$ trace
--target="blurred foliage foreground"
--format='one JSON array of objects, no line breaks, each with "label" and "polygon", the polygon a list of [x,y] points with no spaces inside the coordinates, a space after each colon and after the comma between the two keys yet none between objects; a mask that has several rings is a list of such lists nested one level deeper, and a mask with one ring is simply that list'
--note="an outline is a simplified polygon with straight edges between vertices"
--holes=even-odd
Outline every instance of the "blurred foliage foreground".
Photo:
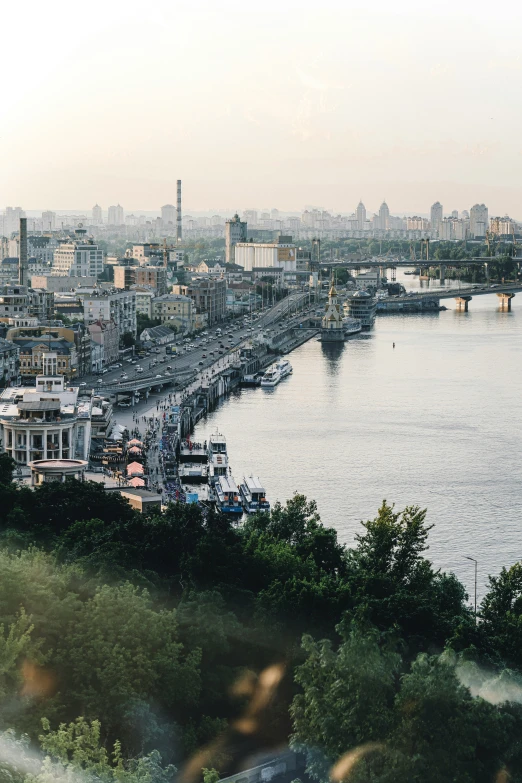
[{"label": "blurred foliage foreground", "polygon": [[425,555],[429,531],[425,512],[414,506],[399,512],[384,502],[375,519],[363,523],[352,549],[339,544],[335,530],[321,524],[314,502],[298,495],[266,515],[250,516],[240,528],[214,512],[205,515],[195,506],[171,505],[166,512],[147,517],[135,513],[120,496],[91,483],[46,484],[34,491],[11,482],[12,462],[0,455],[0,781],[16,783],[115,781],[211,783],[244,767],[260,752],[275,752],[289,744],[305,755],[308,775],[318,781],[434,782],[522,781],[522,567],[518,564],[492,578],[476,619],[456,576],[435,570]]}]

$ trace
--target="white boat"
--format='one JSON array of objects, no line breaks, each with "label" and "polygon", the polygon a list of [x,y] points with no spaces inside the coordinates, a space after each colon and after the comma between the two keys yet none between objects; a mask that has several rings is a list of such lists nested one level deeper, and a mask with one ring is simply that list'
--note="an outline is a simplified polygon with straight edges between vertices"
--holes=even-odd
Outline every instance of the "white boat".
[{"label": "white boat", "polygon": [[211,435],[208,444],[208,463],[209,469],[208,471],[209,483],[214,483],[219,477],[228,475],[229,471],[228,456],[227,451],[226,440],[224,436],[218,432]]},{"label": "white boat", "polygon": [[293,372],[293,369],[290,363],[287,359],[282,359],[277,362],[277,366],[279,367],[281,378],[282,379]]},{"label": "white boat", "polygon": [[289,361],[285,359],[282,359],[267,369],[262,378],[261,383],[261,387],[275,387],[283,378],[292,373],[292,367]]},{"label": "white boat", "polygon": [[254,476],[244,477],[239,489],[244,510],[248,514],[259,512],[270,512],[270,504],[267,500],[265,490],[258,477]]},{"label": "white boat", "polygon": [[277,365],[271,365],[266,371],[263,376],[261,380],[261,387],[274,387],[280,382],[281,378],[280,372]]}]

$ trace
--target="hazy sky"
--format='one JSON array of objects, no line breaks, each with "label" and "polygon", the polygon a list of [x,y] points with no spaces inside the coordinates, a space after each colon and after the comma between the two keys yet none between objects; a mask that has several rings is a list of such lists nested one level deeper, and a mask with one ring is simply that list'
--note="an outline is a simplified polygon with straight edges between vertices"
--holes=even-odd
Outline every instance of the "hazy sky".
[{"label": "hazy sky", "polygon": [[433,200],[441,200],[446,211],[486,201],[491,212],[522,218],[522,55],[520,43],[521,4],[439,0],[435,2],[374,0],[370,3],[208,0],[92,1],[81,4],[61,0],[4,4],[2,12],[0,134],[0,207],[19,204],[27,209],[80,209],[120,202],[126,210],[155,209],[175,199],[175,179],[183,179],[185,209],[273,207],[291,211],[312,203],[341,212],[353,211],[360,196],[372,211],[385,196],[392,212],[428,211]]}]

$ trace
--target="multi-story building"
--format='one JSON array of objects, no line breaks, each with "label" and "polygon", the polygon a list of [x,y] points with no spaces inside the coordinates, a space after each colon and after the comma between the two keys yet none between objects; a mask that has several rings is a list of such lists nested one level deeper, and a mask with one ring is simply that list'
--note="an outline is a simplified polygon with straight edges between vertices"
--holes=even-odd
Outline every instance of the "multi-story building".
[{"label": "multi-story building", "polygon": [[292,237],[286,236],[280,236],[278,242],[268,243],[239,243],[236,245],[235,262],[239,265],[243,267],[245,271],[250,272],[255,268],[283,268],[284,273],[290,276],[295,276],[296,268],[296,260],[297,250],[296,246],[292,241]]},{"label": "multi-story building", "polygon": [[112,267],[114,279],[114,286],[118,289],[128,290],[131,286],[135,284],[135,269],[137,268],[127,264],[117,264]]},{"label": "multi-story building", "polygon": [[500,236],[513,236],[516,232],[516,225],[515,221],[506,215],[503,217],[493,217],[490,221],[490,231],[494,234]]},{"label": "multi-story building", "polygon": [[143,315],[150,319],[152,318],[152,301],[156,296],[155,291],[149,287],[145,287],[133,286],[132,289],[136,295],[136,311],[137,315]]},{"label": "multi-story building", "polygon": [[63,374],[58,372],[58,354],[48,350],[43,356],[42,365],[43,374],[39,374],[33,387],[12,387],[4,389],[0,396],[0,448],[22,466],[34,460],[51,459],[88,459],[91,439],[91,399],[79,397],[79,387],[65,386]]},{"label": "multi-story building", "polygon": [[97,203],[92,209],[92,225],[102,225],[103,221],[102,209]]},{"label": "multi-story building", "polygon": [[225,228],[225,259],[227,263],[232,263],[236,261],[235,256],[235,248],[238,243],[247,241],[247,222],[241,220],[236,213],[233,218],[226,221]]},{"label": "multi-story building", "polygon": [[243,213],[243,221],[252,226],[257,226],[258,220],[258,214],[256,210],[245,210]]},{"label": "multi-story building", "polygon": [[109,206],[108,213],[108,226],[120,226],[124,225],[124,211],[120,204],[113,206]]},{"label": "multi-story building", "polygon": [[166,226],[170,223],[173,227],[176,225],[177,215],[177,210],[175,206],[171,204],[168,204],[161,207],[161,218],[164,225]]},{"label": "multi-story building", "polygon": [[0,287],[0,320],[26,315],[35,317],[41,320],[49,319],[52,317],[54,309],[54,293],[40,289],[33,289],[19,285],[7,284]]},{"label": "multi-story building", "polygon": [[44,372],[44,356],[51,352],[56,358],[56,374],[61,375],[68,379],[78,376],[78,370],[77,353],[74,341],[69,341],[63,338],[55,337],[56,329],[50,328],[48,332],[39,336],[29,336],[25,330],[8,330],[8,336],[11,332],[20,331],[20,335],[9,338],[18,347],[20,360],[20,374],[22,378],[34,378]]},{"label": "multi-story building", "polygon": [[163,266],[140,266],[135,268],[134,281],[137,286],[149,286],[155,289],[159,297],[160,296],[167,293],[167,269]]},{"label": "multi-story building", "polygon": [[384,200],[379,209],[378,222],[378,229],[382,231],[388,230],[389,226],[389,221],[390,215],[388,206]]},{"label": "multi-story building", "polygon": [[455,221],[450,218],[443,218],[439,224],[438,231],[438,235],[441,240],[451,240],[455,238],[454,225]]},{"label": "multi-story building", "polygon": [[98,320],[87,325],[89,332],[93,341],[102,347],[103,355],[103,362],[105,366],[109,366],[119,359],[119,331],[117,325],[112,321],[106,321]]},{"label": "multi-story building", "polygon": [[429,227],[429,222],[427,219],[420,216],[412,216],[406,218],[406,227],[408,231],[427,231]]},{"label": "multi-story building", "polygon": [[119,331],[120,337],[125,333],[130,333],[136,337],[136,295],[134,291],[123,291],[115,289],[111,291],[101,291],[94,289],[78,289],[78,294],[83,298],[84,316],[84,322],[88,324],[94,321],[114,321]]},{"label": "multi-story building", "polygon": [[6,207],[0,221],[0,234],[9,237],[14,232],[19,231],[20,218],[26,217],[25,211],[20,207]]},{"label": "multi-story building", "polygon": [[90,341],[91,369],[90,371],[93,373],[99,373],[103,369],[104,365],[104,348],[103,343],[98,343],[91,339]]},{"label": "multi-story building", "polygon": [[469,218],[470,220],[470,234],[472,238],[484,237],[489,226],[488,209],[485,204],[475,204],[470,210]]},{"label": "multi-story building", "polygon": [[443,207],[441,203],[437,201],[431,206],[430,215],[430,221],[431,229],[435,231],[440,233],[441,229],[441,225],[443,218]]},{"label": "multi-story building", "polygon": [[364,230],[366,227],[366,209],[361,200],[357,207],[356,212],[357,226],[359,230]]},{"label": "multi-story building", "polygon": [[174,286],[174,293],[180,294],[191,298],[194,304],[195,311],[194,315],[206,314],[208,326],[224,319],[226,312],[226,294],[227,284],[225,280],[220,278],[209,278],[204,279],[195,279],[186,285],[178,285]]},{"label": "multi-story building", "polygon": [[194,328],[194,304],[191,297],[178,294],[164,294],[164,295],[154,298],[151,303],[152,320],[160,320],[162,325],[170,326],[174,326],[179,330],[186,332],[192,332]]},{"label": "multi-story building", "polygon": [[18,382],[19,375],[19,349],[13,342],[0,338],[0,387],[10,386]]},{"label": "multi-story building", "polygon": [[104,268],[104,253],[92,240],[74,240],[61,244],[54,252],[52,274],[56,276],[85,277],[98,277],[103,274]]},{"label": "multi-story building", "polygon": [[47,210],[42,212],[41,220],[42,222],[42,229],[45,231],[51,231],[55,230],[56,224],[56,213],[52,211]]},{"label": "multi-story building", "polygon": [[0,282],[3,284],[14,284],[18,281],[19,273],[19,257],[4,257],[0,263]]}]

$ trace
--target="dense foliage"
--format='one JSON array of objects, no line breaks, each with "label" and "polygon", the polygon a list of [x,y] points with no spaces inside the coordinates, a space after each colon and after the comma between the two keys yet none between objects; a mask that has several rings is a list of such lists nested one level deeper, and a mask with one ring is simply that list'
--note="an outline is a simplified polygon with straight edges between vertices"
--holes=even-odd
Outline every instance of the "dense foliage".
[{"label": "dense foliage", "polygon": [[[335,531],[321,524],[315,503],[297,495],[267,515],[252,516],[240,528],[216,513],[205,515],[195,506],[171,505],[164,514],[138,515],[118,494],[91,483],[46,484],[32,491],[11,482],[12,463],[0,455],[0,722],[0,746],[14,748],[37,783],[70,778],[70,770],[81,769],[86,779],[163,782],[181,765],[201,747],[208,747],[198,759],[200,779],[210,780],[235,768],[238,756],[290,741],[306,753],[310,774],[322,781],[342,755],[354,781],[488,781],[507,768],[513,780],[522,780],[522,688],[516,672],[521,669],[522,573],[520,564],[492,579],[477,627],[462,586],[453,575],[436,571],[426,557],[429,529],[425,512],[413,506],[399,512],[384,502],[375,519],[363,523],[353,549],[340,545]],[[7,779],[15,781],[16,772],[6,766]],[[30,757],[35,743],[42,756]]]}]

